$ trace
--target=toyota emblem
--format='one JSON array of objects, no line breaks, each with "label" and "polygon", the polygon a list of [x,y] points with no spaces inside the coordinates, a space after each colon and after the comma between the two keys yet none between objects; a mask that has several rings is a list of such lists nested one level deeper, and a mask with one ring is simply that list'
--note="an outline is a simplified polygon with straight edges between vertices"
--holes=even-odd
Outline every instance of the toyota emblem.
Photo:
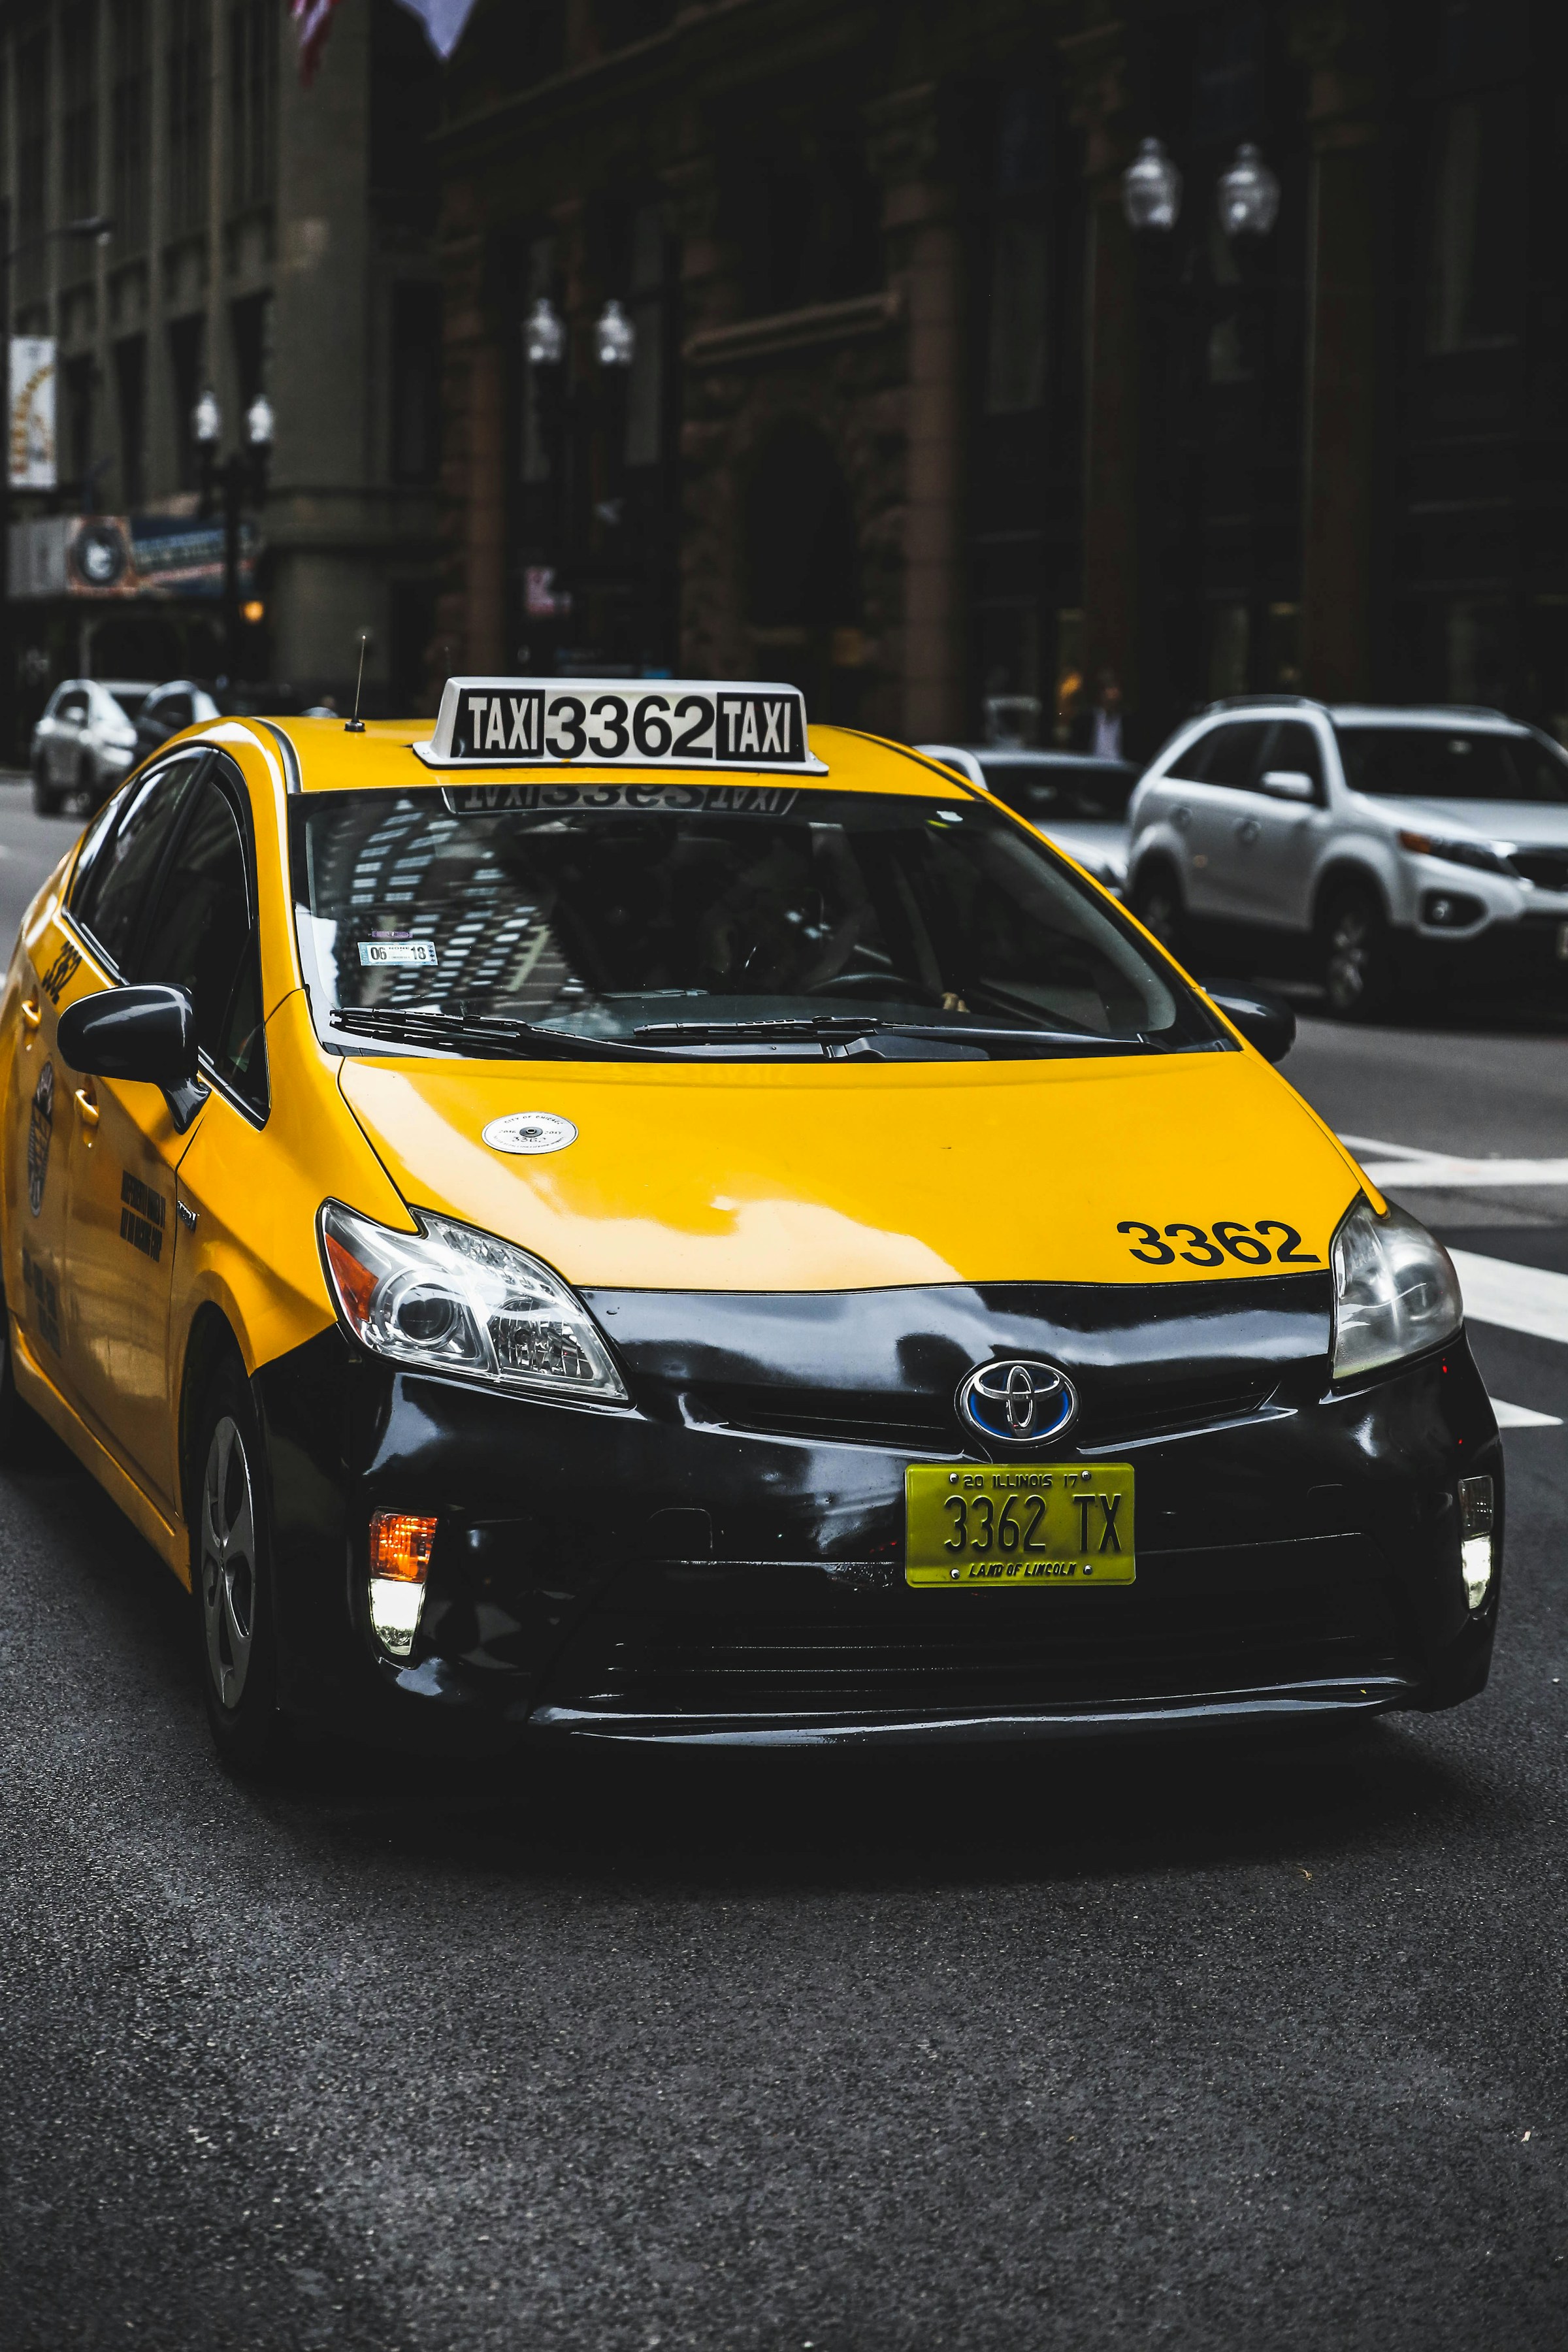
[{"label": "toyota emblem", "polygon": [[963,1382],[956,1398],[960,1416],[989,1441],[1010,1445],[1035,1444],[1060,1435],[1077,1417],[1078,1397],[1071,1382],[1058,1368],[1039,1360],[1002,1360],[976,1367]]}]

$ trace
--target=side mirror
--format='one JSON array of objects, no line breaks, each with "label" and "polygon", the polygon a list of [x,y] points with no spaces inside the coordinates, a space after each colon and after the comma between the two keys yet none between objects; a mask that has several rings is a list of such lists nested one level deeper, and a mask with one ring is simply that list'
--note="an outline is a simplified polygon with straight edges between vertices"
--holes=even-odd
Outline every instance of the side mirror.
[{"label": "side mirror", "polygon": [[1288,802],[1310,803],[1317,798],[1316,789],[1312,780],[1305,772],[1280,770],[1264,772],[1259,781],[1259,789],[1268,795]]},{"label": "side mirror", "polygon": [[1297,1034],[1297,1019],[1292,1008],[1267,992],[1225,982],[1204,983],[1211,1001],[1258,1053],[1272,1065],[1280,1062],[1291,1048]]},{"label": "side mirror", "polygon": [[89,1076],[177,1089],[194,1083],[197,1075],[197,1045],[193,1000],[187,990],[162,983],[110,988],[79,999],[60,1015],[57,1034],[60,1055],[72,1069]]}]

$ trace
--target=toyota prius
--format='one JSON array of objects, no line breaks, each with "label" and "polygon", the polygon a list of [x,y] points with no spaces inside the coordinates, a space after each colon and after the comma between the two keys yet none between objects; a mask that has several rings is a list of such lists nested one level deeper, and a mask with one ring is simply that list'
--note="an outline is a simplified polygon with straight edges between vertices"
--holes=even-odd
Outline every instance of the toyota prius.
[{"label": "toyota prius", "polygon": [[254,1766],[300,1727],[424,1751],[489,1757],[551,1738],[775,1743],[1044,1738],[1443,1707],[1483,1686],[1498,1608],[1503,1506],[1500,1444],[1445,1251],[1379,1192],[1274,1068],[1290,1018],[1266,1002],[1200,990],[1108,893],[1019,817],[932,760],[855,732],[814,727],[785,686],[455,677],[434,724],[219,719],[173,740],[118,791],[25,917],[4,995],[4,1438],[16,1450],[37,1413],[72,1448],[191,1592],[192,1644],[219,1750]]}]

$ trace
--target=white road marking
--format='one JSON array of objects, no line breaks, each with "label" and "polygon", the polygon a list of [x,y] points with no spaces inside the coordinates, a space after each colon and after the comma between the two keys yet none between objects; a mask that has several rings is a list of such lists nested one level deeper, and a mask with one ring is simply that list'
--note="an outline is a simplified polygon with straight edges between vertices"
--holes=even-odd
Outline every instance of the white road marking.
[{"label": "white road marking", "polygon": [[1563,1425],[1561,1417],[1543,1413],[1494,1398],[1491,1402],[1499,1428],[1560,1427]]},{"label": "white road marking", "polygon": [[1568,1344],[1568,1276],[1462,1250],[1449,1252],[1460,1279],[1468,1319]]},{"label": "white road marking", "polygon": [[1380,1191],[1470,1189],[1568,1186],[1568,1158],[1533,1160],[1519,1158],[1467,1157],[1401,1146],[1365,1137],[1342,1136],[1340,1139],[1359,1157],[1364,1173]]}]

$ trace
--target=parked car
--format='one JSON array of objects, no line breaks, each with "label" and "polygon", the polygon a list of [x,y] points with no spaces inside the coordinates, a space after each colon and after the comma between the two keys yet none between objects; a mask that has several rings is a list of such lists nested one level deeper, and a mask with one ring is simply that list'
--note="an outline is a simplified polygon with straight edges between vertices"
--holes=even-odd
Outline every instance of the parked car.
[{"label": "parked car", "polygon": [[93,809],[105,800],[140,757],[135,720],[152,689],[146,682],[72,678],[57,688],[33,731],[30,749],[34,805],[38,814],[54,814],[72,795]]},{"label": "parked car", "polygon": [[173,679],[155,688],[148,695],[137,717],[136,727],[140,757],[145,757],[159,748],[174,734],[194,724],[207,724],[221,715],[219,704],[203,686],[190,679]]},{"label": "parked car", "polygon": [[1551,738],[1493,709],[1335,706],[1282,697],[1217,704],[1177,731],[1151,765],[1131,803],[1129,901],[1148,928],[1185,961],[1201,947],[1212,957],[1221,933],[1265,969],[1305,971],[1321,980],[1331,1014],[1364,1018],[1386,1007],[1405,986],[1442,974],[1568,976],[1568,756]]},{"label": "parked car", "polygon": [[1020,748],[925,743],[915,747],[998,798],[1034,824],[1107,887],[1121,894],[1125,881],[1127,856],[1126,816],[1130,797],[1142,772],[1136,764],[1071,752]]}]

